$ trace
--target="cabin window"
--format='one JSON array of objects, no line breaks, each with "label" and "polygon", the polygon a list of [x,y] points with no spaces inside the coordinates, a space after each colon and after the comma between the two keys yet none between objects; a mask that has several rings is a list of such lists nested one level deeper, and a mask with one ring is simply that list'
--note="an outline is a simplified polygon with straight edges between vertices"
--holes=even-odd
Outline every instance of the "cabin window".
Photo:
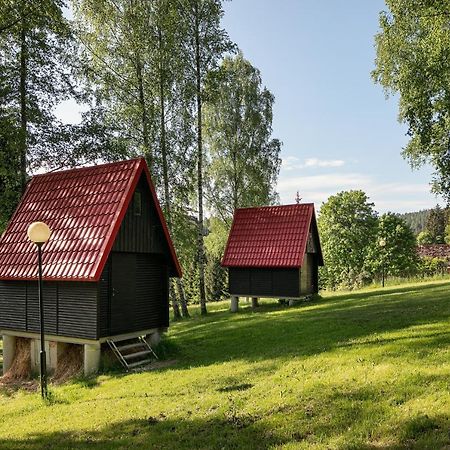
[{"label": "cabin window", "polygon": [[142,197],[140,192],[136,191],[134,194],[133,199],[133,207],[134,215],[137,216],[141,216],[142,212]]}]

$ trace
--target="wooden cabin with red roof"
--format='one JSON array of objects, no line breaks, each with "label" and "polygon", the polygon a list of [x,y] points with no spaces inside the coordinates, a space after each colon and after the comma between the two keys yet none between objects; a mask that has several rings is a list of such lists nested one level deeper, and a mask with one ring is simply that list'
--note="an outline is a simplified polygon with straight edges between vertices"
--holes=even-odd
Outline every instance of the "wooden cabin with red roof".
[{"label": "wooden cabin with red roof", "polygon": [[56,172],[34,176],[29,183],[23,197],[0,240],[0,334],[4,335],[5,372],[13,359],[15,337],[29,338],[31,343],[31,355],[35,360],[39,350],[39,318],[36,247],[27,238],[27,227],[34,221],[44,221],[51,229],[50,240],[42,246],[44,318],[49,367],[55,368],[62,343],[84,344],[85,373],[94,372],[98,367],[101,345],[107,342],[120,351],[121,343],[125,342],[129,350],[122,362],[130,366],[138,362],[133,358],[131,348],[135,339],[136,352],[147,357],[152,351],[140,337],[155,335],[169,326],[169,277],[181,277],[181,270],[144,158],[132,160]]},{"label": "wooden cabin with red roof", "polygon": [[232,298],[232,312],[237,310],[239,297],[250,297],[254,299],[261,297],[272,297],[293,300],[318,292],[318,267],[323,265],[323,261],[318,230],[313,204],[293,204],[295,205],[274,206],[236,209],[221,266],[227,267],[229,276],[229,291]]}]

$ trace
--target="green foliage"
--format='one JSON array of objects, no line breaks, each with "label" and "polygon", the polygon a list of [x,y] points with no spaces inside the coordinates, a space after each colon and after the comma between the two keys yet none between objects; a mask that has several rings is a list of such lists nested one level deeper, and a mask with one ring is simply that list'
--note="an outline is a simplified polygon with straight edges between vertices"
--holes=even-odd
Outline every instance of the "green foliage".
[{"label": "green foliage", "polygon": [[263,300],[256,313],[243,304],[239,314],[228,313],[229,301],[210,304],[208,317],[199,316],[199,308],[192,308],[192,320],[178,322],[172,326],[163,344],[162,356],[173,361],[156,362],[150,371],[99,375],[81,383],[76,381],[50,387],[58,401],[50,406],[43,405],[38,392],[30,393],[29,382],[26,390],[10,393],[0,390],[0,444],[1,450],[76,449],[90,448],[97,450],[142,449],[178,450],[207,449],[301,449],[305,450],[342,449],[444,449],[448,444],[448,413],[450,409],[448,345],[450,320],[449,283],[407,285],[342,294],[326,294],[321,300],[296,307],[279,307],[274,300]]},{"label": "green foliage", "polygon": [[221,258],[215,258],[207,256],[207,261],[205,269],[205,283],[206,287],[207,297],[210,301],[217,301],[226,299],[228,296],[228,274],[227,270],[221,266]]},{"label": "green foliage", "polygon": [[430,210],[427,220],[426,225],[426,230],[431,235],[432,243],[439,244],[444,243],[446,222],[446,213],[438,204],[434,209]]},{"label": "green foliage", "polygon": [[[383,270],[386,276],[403,277],[408,277],[416,274],[418,266],[418,258],[416,248],[416,240],[412,231],[405,221],[396,215],[391,213],[387,213],[382,215],[378,220],[376,238],[372,244],[368,256],[367,264],[372,272],[380,278]],[[379,244],[384,242],[384,246]]]},{"label": "green foliage", "polygon": [[449,7],[448,1],[386,0],[388,11],[380,13],[380,32],[375,36],[376,52],[376,67],[372,74],[375,81],[383,86],[387,94],[399,94],[399,120],[407,125],[410,140],[404,151],[404,155],[414,167],[429,162],[436,168],[434,180],[434,191],[441,193],[448,199],[450,195],[450,104],[447,100],[450,95],[450,67],[448,63],[450,52],[450,35],[448,31]]},{"label": "green foliage", "polygon": [[431,276],[442,275],[447,273],[447,268],[449,264],[448,260],[444,258],[428,257],[421,257],[420,260],[419,272],[424,276]]},{"label": "green foliage", "polygon": [[423,231],[418,234],[417,239],[417,243],[420,245],[428,245],[433,244],[433,238],[430,232],[426,230]]},{"label": "green foliage", "polygon": [[272,110],[274,98],[267,88],[263,87],[260,72],[240,53],[235,57],[226,57],[217,71],[210,73],[205,96],[209,100],[205,105],[205,139],[210,152],[207,173],[207,197],[209,206],[224,220],[230,221],[236,208],[272,204],[276,198],[275,187],[281,161],[279,157],[281,143],[276,139],[271,139],[272,127]]},{"label": "green foliage", "polygon": [[3,231],[19,200],[21,189],[21,178],[19,169],[20,165],[20,156],[17,148],[18,130],[14,125],[14,121],[8,117],[2,117],[0,108],[0,206],[0,233]]},{"label": "green foliage", "polygon": [[429,210],[420,210],[422,211],[408,213],[400,214],[399,215],[410,227],[415,235],[417,235],[426,229],[426,222],[429,214]]},{"label": "green foliage", "polygon": [[450,245],[450,223],[448,223],[445,228],[445,235],[444,240],[447,245]]},{"label": "green foliage", "polygon": [[7,0],[0,0],[0,23],[11,24],[0,33],[0,80],[1,116],[7,115],[14,122],[10,125],[18,134],[15,144],[20,160],[20,171],[37,169],[42,167],[53,168],[63,166],[74,150],[72,136],[76,127],[65,125],[56,119],[54,111],[56,105],[61,101],[80,97],[75,88],[74,69],[76,62],[76,46],[69,22],[63,17],[63,8],[67,6],[65,0],[42,0],[37,7],[36,2],[29,0],[14,2]]},{"label": "green foliage", "polygon": [[350,288],[361,286],[370,280],[370,274],[366,270],[366,262],[370,246],[374,242],[376,235],[377,215],[373,208],[374,204],[369,202],[367,195],[361,191],[343,191],[329,198],[321,207],[318,221],[325,264],[320,273],[322,286],[332,289],[339,287]]},{"label": "green foliage", "polygon": [[209,232],[205,239],[205,246],[207,261],[205,273],[205,278],[208,298],[214,301],[221,300],[227,296],[228,282],[228,271],[220,265],[224,252],[229,232],[229,225],[221,219],[212,216],[208,221]]}]

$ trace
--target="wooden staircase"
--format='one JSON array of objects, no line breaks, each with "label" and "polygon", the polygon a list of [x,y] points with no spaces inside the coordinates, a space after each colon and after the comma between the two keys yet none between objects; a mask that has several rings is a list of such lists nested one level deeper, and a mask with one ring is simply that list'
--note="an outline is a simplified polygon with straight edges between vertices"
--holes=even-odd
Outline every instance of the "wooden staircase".
[{"label": "wooden staircase", "polygon": [[150,364],[153,360],[158,358],[150,345],[143,336],[135,338],[113,339],[106,340],[112,351],[124,368],[128,371],[141,368]]}]

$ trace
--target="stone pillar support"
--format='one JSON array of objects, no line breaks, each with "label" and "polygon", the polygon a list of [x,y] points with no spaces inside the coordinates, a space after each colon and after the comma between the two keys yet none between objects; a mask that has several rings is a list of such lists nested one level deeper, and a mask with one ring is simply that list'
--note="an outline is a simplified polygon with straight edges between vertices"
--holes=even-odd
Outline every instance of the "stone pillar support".
[{"label": "stone pillar support", "polygon": [[101,350],[101,346],[99,342],[89,344],[84,344],[84,375],[87,376],[97,373],[99,369],[100,363]]},{"label": "stone pillar support", "polygon": [[16,336],[3,335],[3,374],[5,374],[10,368],[13,362],[15,354],[16,340]]},{"label": "stone pillar support", "polygon": [[162,329],[158,329],[147,337],[146,337],[151,347],[155,347],[158,346],[161,341],[162,337],[163,330]]},{"label": "stone pillar support", "polygon": [[252,309],[254,309],[258,307],[259,306],[258,297],[252,297]]},{"label": "stone pillar support", "polygon": [[230,307],[231,312],[235,313],[238,312],[239,308],[239,297],[235,296],[232,296],[231,299],[231,309]]}]

